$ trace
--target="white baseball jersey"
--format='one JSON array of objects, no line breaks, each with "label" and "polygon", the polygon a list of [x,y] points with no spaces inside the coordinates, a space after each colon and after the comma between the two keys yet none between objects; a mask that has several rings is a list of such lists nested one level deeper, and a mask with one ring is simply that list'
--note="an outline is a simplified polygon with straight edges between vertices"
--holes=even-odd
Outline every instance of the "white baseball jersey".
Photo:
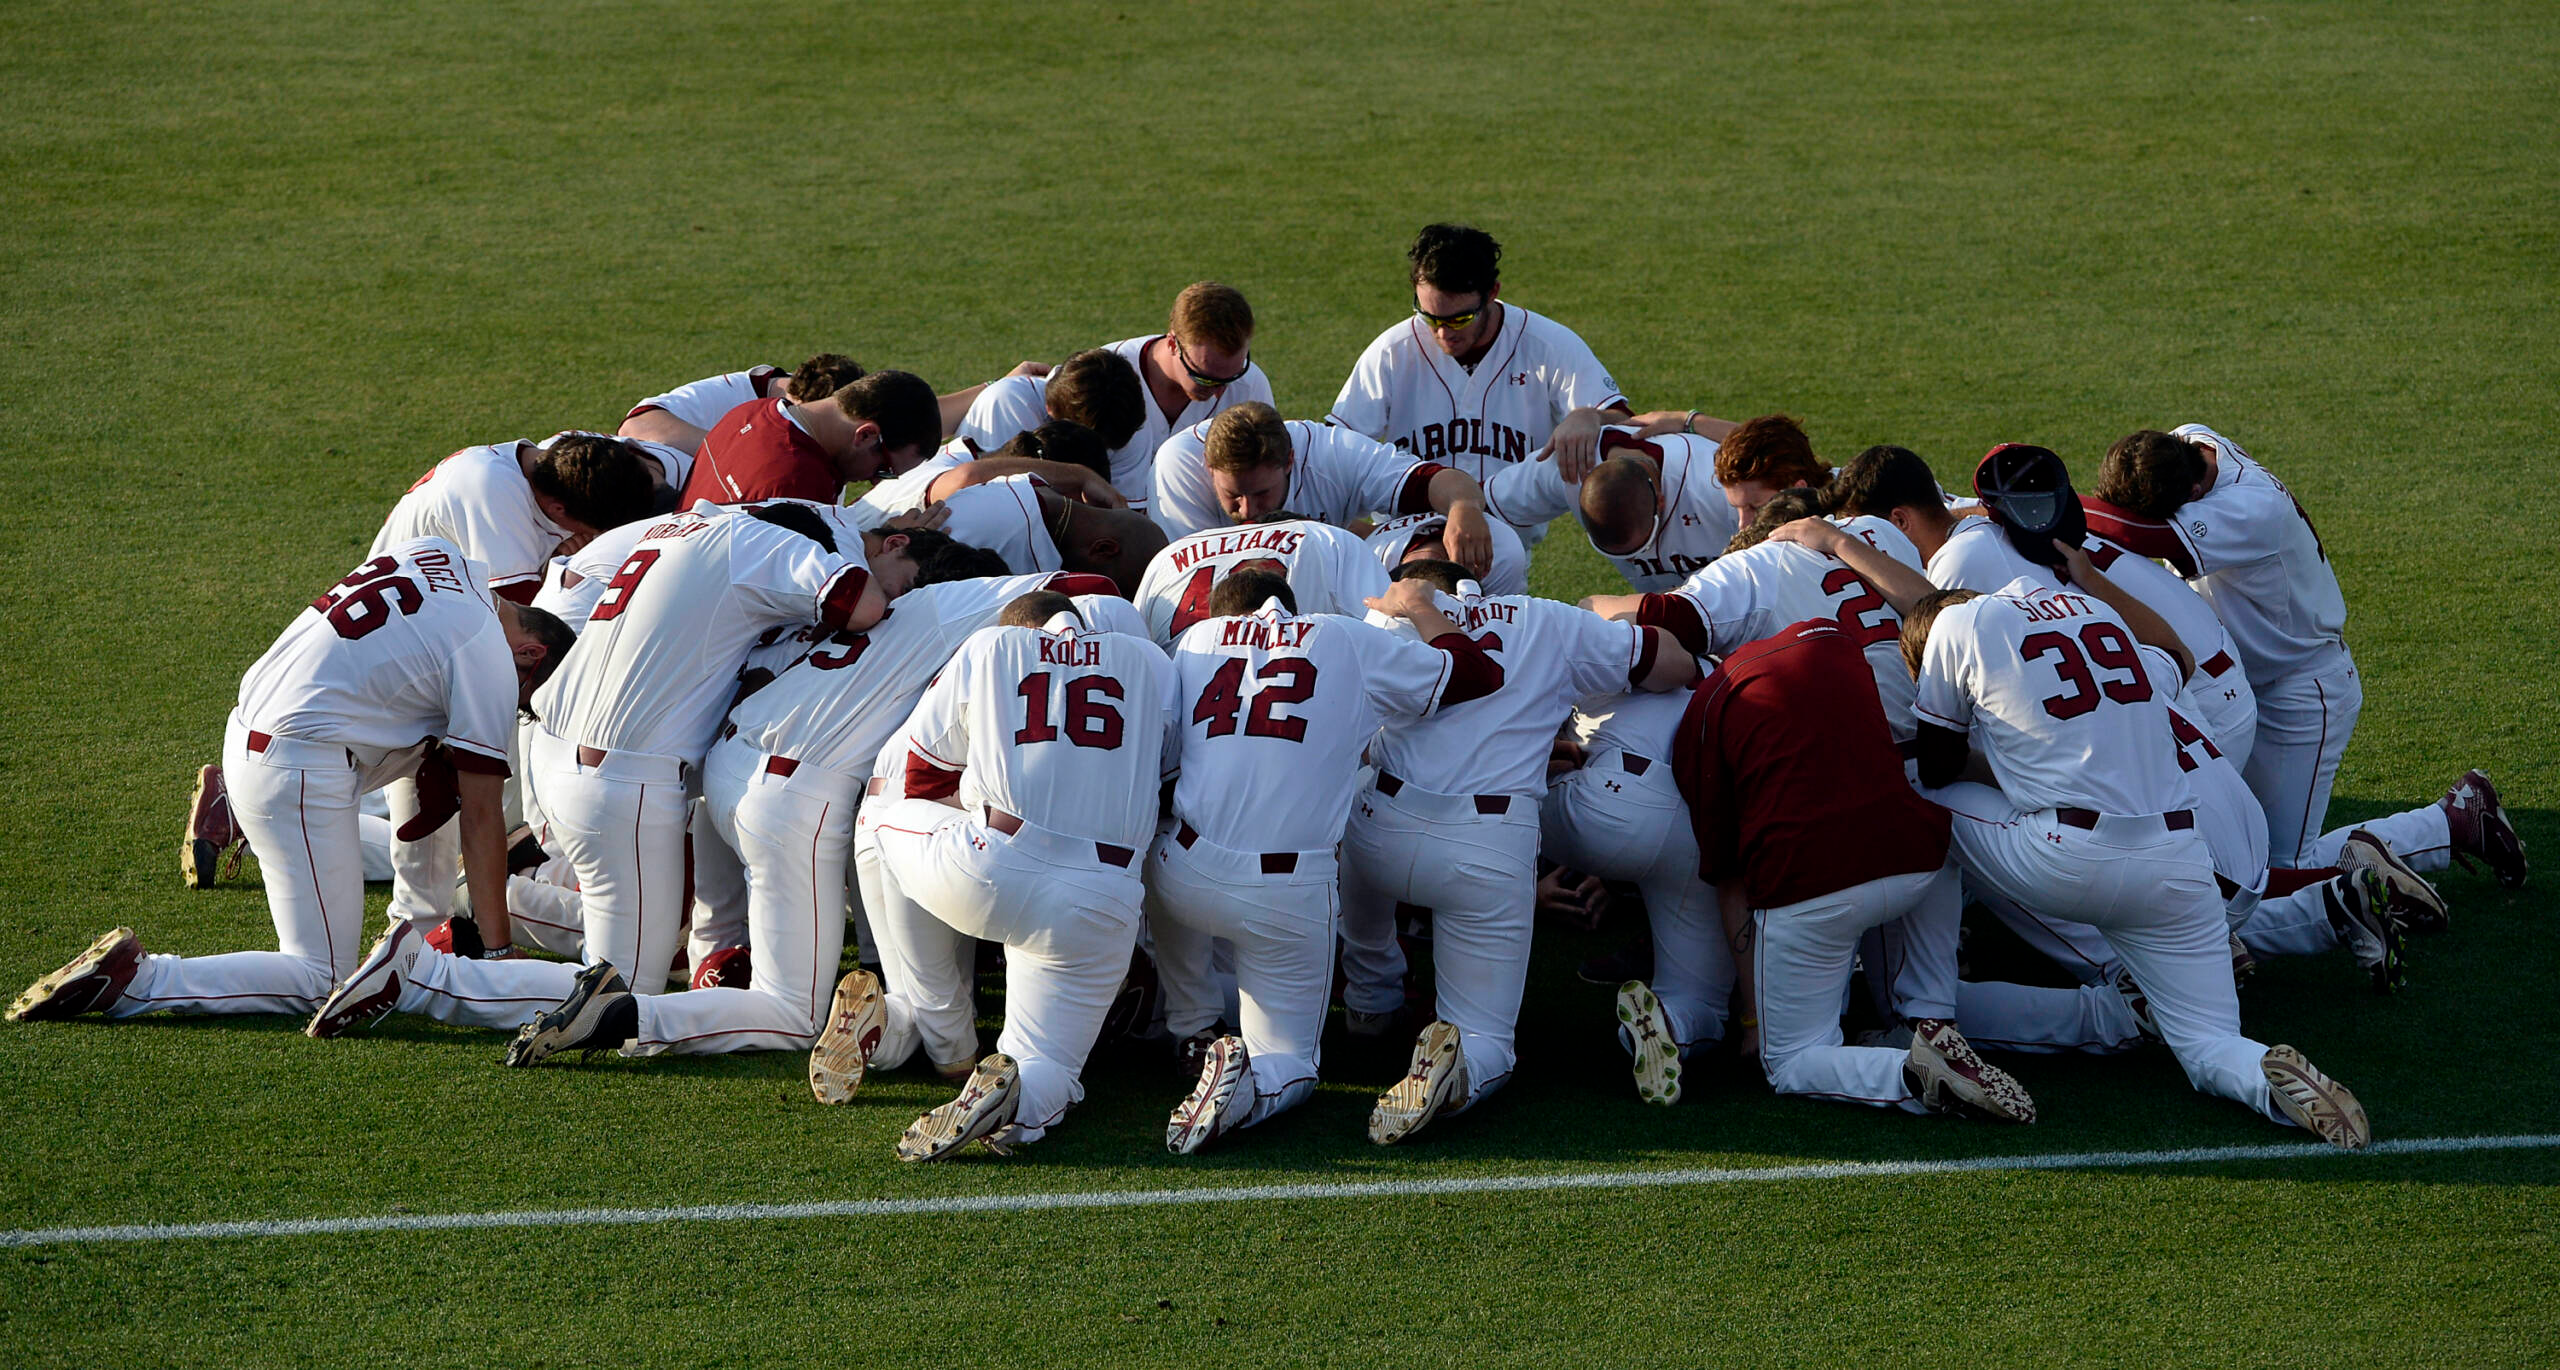
[{"label": "white baseball jersey", "polygon": [[955,442],[943,447],[906,473],[877,481],[847,509],[859,527],[865,530],[877,530],[895,516],[929,506],[928,489],[937,477],[976,458],[970,451]]},{"label": "white baseball jersey", "polygon": [[741,740],[761,752],[844,773],[866,776],[892,733],[908,718],[930,681],[969,635],[994,623],[1013,598],[1045,587],[1053,577],[1044,574],[944,582],[918,588],[901,597],[890,614],[867,633],[822,633],[769,684],[738,703],[729,715]]},{"label": "white baseball jersey", "polygon": [[752,506],[722,507],[706,502],[651,525],[609,579],[577,643],[538,695],[534,710],[553,735],[585,746],[683,758],[699,764],[734,694],[740,667],[765,628],[821,620],[831,609],[847,613],[869,581],[858,538],[843,535],[835,553],[799,533],[752,516]]},{"label": "white baseball jersey", "polygon": [[1609,749],[1636,755],[1658,764],[1668,764],[1679,724],[1693,696],[1690,690],[1655,692],[1631,690],[1591,695],[1578,702],[1570,723],[1574,737],[1590,755]]},{"label": "white baseball jersey", "polygon": [[[1900,617],[1879,593],[1842,562],[1797,543],[1768,541],[1720,558],[1692,576],[1671,594],[1695,612],[1703,628],[1706,654],[1724,655],[1802,620],[1834,621],[1866,654],[1890,729],[1897,741],[1908,741],[1915,733],[1912,717],[1913,679],[1899,652]],[[1914,545],[1888,521],[1870,516],[1847,516],[1831,521],[1917,571],[1921,562]]]},{"label": "white baseball jersey", "polygon": [[993,626],[971,635],[925,693],[908,727],[912,742],[908,793],[916,796],[915,760],[944,771],[961,770],[957,794],[964,808],[995,807],[1051,832],[1134,849],[1144,849],[1156,828],[1160,779],[1177,764],[1176,677],[1166,654],[1143,638],[1117,633],[1085,633],[1062,613],[1044,628]]},{"label": "white baseball jersey", "polygon": [[708,377],[638,402],[626,415],[626,419],[652,409],[663,410],[681,422],[706,431],[715,426],[721,417],[737,406],[767,397],[765,387],[770,380],[790,374],[785,369],[760,365],[747,370]]},{"label": "white baseball jersey", "polygon": [[429,737],[440,738],[466,768],[504,775],[518,701],[517,671],[482,568],[448,540],[424,537],[383,549],[312,602],[244,675],[236,704],[242,723],[258,732],[344,746],[364,769]]},{"label": "white baseball jersey", "polygon": [[2194,665],[2185,706],[2215,739],[2227,743],[2234,737],[2254,737],[2257,714],[2256,696],[2231,640],[2215,611],[2188,583],[2158,563],[2128,552],[2113,542],[2093,535],[2085,543],[2093,563],[2109,580],[2161,616],[2176,633]]},{"label": "white baseball jersey", "polygon": [[1922,571],[1931,584],[1940,589],[1964,589],[1989,594],[2022,577],[2036,583],[2050,582],[2061,574],[2056,568],[2035,563],[2019,553],[2004,529],[1988,517],[1958,519],[1946,542],[1928,559]]},{"label": "white baseball jersey", "polygon": [[1267,561],[1280,565],[1301,613],[1363,615],[1365,600],[1384,594],[1389,581],[1359,538],[1345,529],[1307,519],[1217,528],[1174,540],[1152,558],[1142,576],[1136,599],[1150,638],[1168,650],[1187,628],[1207,617],[1214,584],[1242,565]]},{"label": "white baseball jersey", "polygon": [[2172,681],[2156,687],[2130,630],[2105,603],[2078,592],[2056,590],[2022,578],[1989,595],[1940,610],[1924,655],[1914,708],[1921,721],[1972,735],[2008,799],[2024,811],[2071,806],[2120,817],[2194,808],[2193,792],[2180,769],[2166,710]]},{"label": "white baseball jersey", "polygon": [[[1529,552],[1512,526],[1498,519],[1486,520],[1493,551],[1490,569],[1478,580],[1486,594],[1496,596],[1527,594]],[[1389,575],[1400,565],[1417,536],[1438,540],[1447,527],[1447,515],[1432,511],[1401,516],[1376,524],[1365,545]],[[1357,604],[1343,613],[1357,611]]]},{"label": "white baseball jersey", "polygon": [[[1402,513],[1410,486],[1424,466],[1411,455],[1341,427],[1299,420],[1285,421],[1295,455],[1283,509],[1320,522],[1343,525],[1373,514]],[[1155,498],[1150,514],[1173,538],[1229,525],[1231,520],[1217,502],[1205,462],[1206,422],[1174,433],[1157,453],[1154,470]]]},{"label": "white baseball jersey", "polygon": [[1452,671],[1448,654],[1407,636],[1344,615],[1290,615],[1274,600],[1250,615],[1206,620],[1185,631],[1175,646],[1177,721],[1182,722],[1181,774],[1174,793],[1174,811],[1214,844],[1241,851],[1311,851],[1331,848],[1340,840],[1354,797],[1363,750],[1385,718],[1426,716],[1437,706]]},{"label": "white baseball jersey", "polygon": [[1019,474],[955,490],[941,504],[949,515],[940,530],[960,542],[996,552],[1015,575],[1058,571],[1063,564],[1037,493],[1048,487],[1035,476]]},{"label": "white baseball jersey", "polygon": [[[1596,693],[1628,690],[1649,665],[1644,656],[1647,635],[1633,623],[1609,621],[1573,605],[1527,596],[1455,598],[1438,593],[1438,606],[1502,668],[1504,680],[1492,694],[1419,719],[1389,718],[1381,729],[1371,753],[1379,769],[1427,791],[1448,794],[1536,796],[1546,790],[1546,766],[1556,734],[1577,700]],[[1403,619],[1388,619],[1407,634],[1413,631]]]},{"label": "white baseball jersey", "polygon": [[2285,484],[2229,439],[2198,423],[2174,429],[2174,434],[2217,450],[2216,481],[2203,497],[2181,507],[2169,525],[2186,552],[2196,586],[2225,626],[2254,685],[2261,687],[2342,653],[2346,609],[2337,578],[2309,516]]},{"label": "white baseball jersey", "polygon": [[689,479],[695,460],[693,453],[664,443],[585,430],[564,430],[536,444],[541,449],[550,450],[563,438],[571,436],[588,436],[627,444],[637,449],[659,467],[662,484],[675,491],[681,491]]},{"label": "white baseball jersey", "polygon": [[1563,324],[1503,301],[1500,332],[1472,370],[1445,354],[1418,316],[1409,317],[1382,332],[1361,355],[1329,414],[1329,421],[1404,449],[1418,457],[1456,467],[1483,482],[1504,465],[1524,463],[1544,449],[1556,423],[1576,408],[1621,405],[1626,400],[1585,342]]},{"label": "white baseball jersey", "polygon": [[559,617],[571,630],[582,632],[595,605],[605,592],[607,583],[645,534],[657,525],[658,520],[641,520],[599,533],[575,554],[553,559],[531,604]]},{"label": "white baseball jersey", "polygon": [[531,485],[518,460],[519,442],[464,448],[442,460],[410,487],[395,505],[368,552],[379,557],[398,545],[421,538],[441,538],[459,549],[466,558],[483,565],[491,587],[512,597],[527,596],[537,587],[552,556],[569,532],[542,514]]},{"label": "white baseball jersey", "polygon": [[[2206,732],[2191,689],[2202,677],[2191,677],[2187,686],[2169,695],[2165,706],[2176,764],[2186,777],[2197,801],[2197,828],[2206,838],[2216,872],[2242,888],[2263,893],[2269,862],[2270,843],[2264,811],[2241,774]],[[2166,653],[2146,644],[2139,647],[2150,679],[2157,684],[2178,679],[2177,663]]]},{"label": "white baseball jersey", "polygon": [[[1647,541],[1625,554],[1601,552],[1638,593],[1666,592],[1722,554],[1738,527],[1738,515],[1713,475],[1717,444],[1702,437],[1671,434],[1645,441],[1658,455],[1657,491],[1661,512]],[[1543,458],[1499,469],[1486,483],[1486,506],[1498,521],[1517,527],[1540,527],[1570,511],[1579,516],[1579,489],[1564,481],[1552,459]],[[1634,429],[1622,427],[1613,430],[1632,438]]]},{"label": "white baseball jersey", "polygon": [[[1273,393],[1267,376],[1257,364],[1249,361],[1244,376],[1206,400],[1187,403],[1181,413],[1168,419],[1145,383],[1144,351],[1162,335],[1147,335],[1111,343],[1107,349],[1121,356],[1136,371],[1147,394],[1142,410],[1143,422],[1128,443],[1111,454],[1111,482],[1135,509],[1149,513],[1154,490],[1153,465],[1163,444],[1174,432],[1203,422],[1226,408],[1249,401],[1273,404]],[[1042,403],[1045,416],[1045,380],[1042,385]]]}]

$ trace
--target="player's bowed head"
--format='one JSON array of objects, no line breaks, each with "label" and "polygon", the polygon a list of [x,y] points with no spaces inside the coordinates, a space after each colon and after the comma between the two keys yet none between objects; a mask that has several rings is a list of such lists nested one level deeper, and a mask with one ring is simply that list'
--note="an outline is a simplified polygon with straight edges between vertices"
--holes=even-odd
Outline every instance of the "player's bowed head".
[{"label": "player's bowed head", "polygon": [[2213,449],[2171,433],[2144,429],[2118,439],[2104,456],[2092,493],[2098,499],[2146,519],[2165,520],[2209,489],[2216,476]]},{"label": "player's bowed head", "polygon": [[1064,571],[1107,576],[1122,599],[1134,599],[1148,563],[1168,544],[1164,531],[1145,515],[1125,508],[1109,508],[1083,503],[1044,489],[1039,501]]},{"label": "player's bowed head", "polygon": [[845,481],[871,480],[883,470],[903,472],[917,466],[940,439],[942,430],[938,398],[923,379],[905,371],[887,370],[869,373],[814,402],[794,404],[792,412]]},{"label": "player's bowed head", "polygon": [[1062,614],[1081,627],[1085,621],[1070,596],[1057,591],[1044,589],[1027,592],[1008,602],[1000,612],[998,622],[1000,626],[1043,628]]},{"label": "player's bowed head", "polygon": [[1265,603],[1277,601],[1284,610],[1293,615],[1298,612],[1298,605],[1292,588],[1283,574],[1248,563],[1253,569],[1237,569],[1217,583],[1210,596],[1209,617],[1216,618],[1243,616],[1257,612]]},{"label": "player's bowed head", "polygon": [[634,444],[598,434],[574,432],[560,436],[549,448],[518,447],[518,460],[543,516],[567,531],[579,545],[601,532],[650,516],[656,503],[655,465]]},{"label": "player's bowed head", "polygon": [[1873,445],[1835,472],[1825,492],[1825,503],[1834,514],[1873,516],[1890,522],[1912,542],[1924,565],[1947,542],[1956,522],[1927,463],[1910,449],[1896,445]]},{"label": "player's bowed head", "polygon": [[1752,523],[1764,503],[1780,491],[1796,487],[1819,488],[1828,484],[1833,468],[1817,457],[1801,425],[1789,416],[1777,414],[1753,417],[1734,428],[1717,450],[1714,474],[1743,526]]},{"label": "player's bowed head", "polygon": [[1145,390],[1136,370],[1120,355],[1104,347],[1075,353],[1051,372],[1043,399],[1052,418],[1082,425],[1097,435],[1107,455],[1103,474],[1108,475],[1107,453],[1127,445],[1144,424]]},{"label": "player's bowed head", "polygon": [[496,602],[502,631],[514,662],[519,684],[519,711],[532,717],[530,702],[534,693],[550,678],[576,640],[576,634],[562,620],[547,611],[500,598]]},{"label": "player's bowed head", "polygon": [[[1235,525],[1260,521],[1287,503],[1297,459],[1295,445],[1286,423],[1272,406],[1256,401],[1232,406],[1213,417],[1203,437],[1203,460],[1217,507]],[[1451,468],[1434,472],[1425,491],[1431,509],[1448,517],[1447,544],[1473,576],[1491,569],[1492,545],[1481,486],[1464,472]]]}]

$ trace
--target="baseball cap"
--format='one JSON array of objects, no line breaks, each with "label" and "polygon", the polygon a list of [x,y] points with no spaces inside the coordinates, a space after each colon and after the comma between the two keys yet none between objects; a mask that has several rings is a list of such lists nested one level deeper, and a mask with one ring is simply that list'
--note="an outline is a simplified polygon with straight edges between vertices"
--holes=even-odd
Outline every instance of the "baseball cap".
[{"label": "baseball cap", "polygon": [[2087,531],[2085,515],[2062,458],[2047,447],[2006,442],[1992,448],[1978,464],[1974,477],[1974,492],[2023,558],[2042,565],[2059,565],[2062,559],[2052,543],[2081,544]]}]

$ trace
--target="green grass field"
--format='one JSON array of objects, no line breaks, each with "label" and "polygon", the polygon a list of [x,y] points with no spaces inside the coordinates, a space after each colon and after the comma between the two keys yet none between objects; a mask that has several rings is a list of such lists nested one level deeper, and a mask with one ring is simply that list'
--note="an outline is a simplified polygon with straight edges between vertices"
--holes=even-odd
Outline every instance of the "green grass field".
[{"label": "green grass field", "polygon": [[[213,758],[238,675],[316,588],[343,574],[411,479],[459,445],[614,422],[633,399],[707,373],[834,348],[953,387],[1153,326],[1180,284],[1216,276],[1246,290],[1284,412],[1320,416],[1360,346],[1403,309],[1401,245],[1430,218],[1468,217],[1504,239],[1506,296],[1577,327],[1641,406],[1798,414],[1828,456],[1905,442],[1956,485],[1996,440],[2046,442],[2086,472],[2118,433],[2197,418],[2238,437],[2301,492],[2340,568],[2368,699],[2332,816],[2340,821],[2429,800],[2468,765],[2488,767],[2538,855],[2560,855],[2551,434],[2560,431],[2560,29],[2530,4],[1138,6],[72,5],[0,7],[0,408],[10,425],[0,569],[0,983],[9,993],[117,922],[184,953],[273,945],[256,885],[183,891],[172,858],[193,766]],[[0,1359],[24,1365],[1148,1363],[1433,1365],[2115,1361],[2519,1363],[2560,1347],[2560,1150],[2523,1149],[1739,1184],[739,1222],[0,1247]],[[2283,1144],[2293,1135],[2191,1093],[2166,1055],[2014,1061],[2046,1121],[2010,1131],[1774,1099],[1752,1079],[1696,1080],[1677,1110],[1640,1106],[1609,1043],[1609,996],[1570,970],[1615,937],[1542,936],[1517,1081],[1480,1113],[1388,1153],[1359,1124],[1403,1054],[1334,1041],[1327,1086],[1302,1114],[1187,1162],[1159,1145],[1180,1082],[1153,1060],[1105,1059],[1067,1127],[1017,1160],[901,1168],[890,1143],[939,1087],[892,1076],[840,1111],[810,1103],[796,1056],[496,1068],[500,1039],[409,1022],[323,1045],[282,1020],[88,1022],[0,1031],[0,1228],[1354,1182]],[[2452,932],[2418,944],[2406,992],[2377,1000],[2340,959],[2274,964],[2245,995],[2253,1034],[2298,1045],[2359,1092],[2384,1140],[2560,1133],[2552,876],[2514,894],[2456,872]],[[1537,588],[1568,597],[1611,586],[1590,549],[1558,537],[1539,554]]]}]

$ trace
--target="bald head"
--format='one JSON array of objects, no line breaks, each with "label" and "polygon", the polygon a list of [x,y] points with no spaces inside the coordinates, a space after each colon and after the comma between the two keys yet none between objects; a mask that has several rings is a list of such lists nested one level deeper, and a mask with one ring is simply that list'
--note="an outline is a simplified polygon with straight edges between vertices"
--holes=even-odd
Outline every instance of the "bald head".
[{"label": "bald head", "polygon": [[1000,626],[1039,628],[1061,613],[1073,616],[1081,623],[1082,618],[1070,596],[1053,590],[1034,590],[1019,596],[1006,604],[998,620]]}]

